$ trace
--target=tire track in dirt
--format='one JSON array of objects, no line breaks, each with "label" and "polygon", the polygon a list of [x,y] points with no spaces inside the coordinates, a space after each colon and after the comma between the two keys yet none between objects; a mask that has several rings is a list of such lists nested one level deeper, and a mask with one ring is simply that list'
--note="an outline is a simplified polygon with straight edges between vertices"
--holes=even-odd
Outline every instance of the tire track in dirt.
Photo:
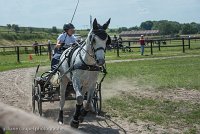
[{"label": "tire track in dirt", "polygon": [[30,111],[31,105],[30,100],[31,86],[30,84],[32,80],[33,68],[28,68],[30,69],[18,69],[4,72],[0,72],[0,88],[1,86],[0,93],[1,91],[0,97],[0,101],[6,104],[24,109]]}]

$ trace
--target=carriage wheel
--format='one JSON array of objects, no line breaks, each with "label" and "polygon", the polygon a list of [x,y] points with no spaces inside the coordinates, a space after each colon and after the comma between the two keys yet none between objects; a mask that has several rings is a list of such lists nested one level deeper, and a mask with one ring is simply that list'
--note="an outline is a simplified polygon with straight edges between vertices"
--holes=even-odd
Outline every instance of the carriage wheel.
[{"label": "carriage wheel", "polygon": [[35,86],[36,85],[32,84],[32,112],[35,113],[35,99],[36,101],[35,92]]},{"label": "carriage wheel", "polygon": [[96,114],[98,114],[98,116],[101,112],[102,103],[101,90],[101,85],[97,84],[97,87],[95,91],[94,90],[93,102],[92,100],[93,104],[93,105],[95,109]]},{"label": "carriage wheel", "polygon": [[39,83],[37,87],[38,87],[38,101],[37,99],[38,107],[38,111],[40,116],[42,116],[42,98],[41,87]]}]

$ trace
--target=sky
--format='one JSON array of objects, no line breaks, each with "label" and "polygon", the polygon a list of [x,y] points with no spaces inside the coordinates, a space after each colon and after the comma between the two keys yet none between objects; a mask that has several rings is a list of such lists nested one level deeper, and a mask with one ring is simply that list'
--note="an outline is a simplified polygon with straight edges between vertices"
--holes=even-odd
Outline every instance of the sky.
[{"label": "sky", "polygon": [[[90,23],[90,15],[92,15],[93,19],[96,18],[100,24],[104,24],[110,17],[111,19],[110,28],[140,26],[141,22],[149,20],[166,20],[177,21],[181,23],[186,23],[195,22],[200,23],[200,0],[80,0],[80,1],[73,23],[77,29],[82,29],[89,28]],[[0,25],[14,24],[18,24],[19,26],[34,27],[39,27],[50,28],[55,25],[58,28],[62,28],[63,24],[70,22],[78,0],[0,0]]]}]

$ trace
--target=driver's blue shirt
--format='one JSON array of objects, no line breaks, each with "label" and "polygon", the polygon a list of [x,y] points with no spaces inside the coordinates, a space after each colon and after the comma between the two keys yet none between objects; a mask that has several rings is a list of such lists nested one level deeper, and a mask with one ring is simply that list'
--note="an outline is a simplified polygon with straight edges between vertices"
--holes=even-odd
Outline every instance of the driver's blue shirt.
[{"label": "driver's blue shirt", "polygon": [[62,35],[61,33],[57,39],[58,42],[59,40],[60,44],[64,43],[65,44],[58,49],[53,50],[55,51],[55,53],[52,59],[51,68],[52,71],[57,68],[57,65],[59,62],[61,54],[65,51],[64,50],[71,46],[71,44],[76,43],[76,37],[74,35],[70,36],[68,34],[64,33],[62,33]]},{"label": "driver's blue shirt", "polygon": [[59,41],[61,45],[61,43],[65,43],[64,46],[61,47],[66,48],[67,48],[72,44],[76,42],[76,37],[73,35],[69,36],[68,34],[64,33],[62,33],[62,35],[61,33],[57,39],[57,41]]}]

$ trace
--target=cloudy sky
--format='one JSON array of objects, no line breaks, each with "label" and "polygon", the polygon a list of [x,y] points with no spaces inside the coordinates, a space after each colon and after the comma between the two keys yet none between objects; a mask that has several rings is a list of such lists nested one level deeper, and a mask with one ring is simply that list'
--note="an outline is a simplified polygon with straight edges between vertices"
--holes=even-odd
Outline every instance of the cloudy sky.
[{"label": "cloudy sky", "polygon": [[[124,26],[129,27],[138,25],[139,26],[141,22],[148,20],[163,20],[163,19],[181,22],[181,23],[194,22],[200,23],[200,0],[80,0],[79,6],[75,17],[73,22],[76,28],[80,29],[89,27],[89,16],[91,15],[96,18],[101,24],[105,22],[110,18],[112,19],[110,27],[113,28],[120,27]],[[77,0],[0,0],[0,25],[13,24],[17,24],[21,26],[45,27],[50,28],[54,26],[61,28],[63,24],[70,21],[76,5]]]}]

